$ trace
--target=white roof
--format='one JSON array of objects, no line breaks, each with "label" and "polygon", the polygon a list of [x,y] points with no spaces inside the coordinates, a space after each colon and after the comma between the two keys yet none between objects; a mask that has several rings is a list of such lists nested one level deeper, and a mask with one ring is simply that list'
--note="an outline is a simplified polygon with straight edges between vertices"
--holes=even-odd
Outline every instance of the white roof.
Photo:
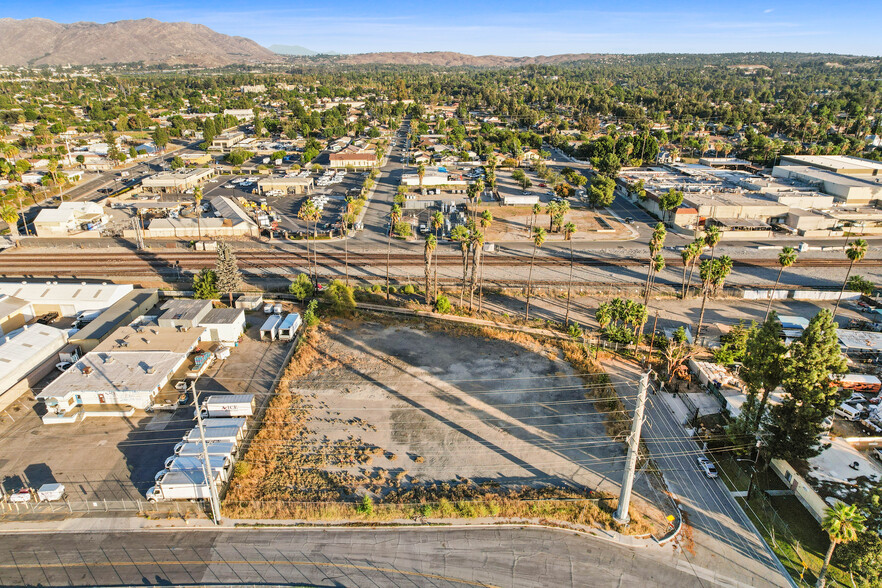
[{"label": "white roof", "polygon": [[4,294],[0,294],[0,318],[7,317],[16,313],[30,306],[29,302],[20,298],[9,296]]},{"label": "white roof", "polygon": [[0,372],[3,372],[39,353],[43,353],[46,348],[63,346],[67,341],[67,331],[36,323],[21,329],[17,330],[4,337],[0,338]]},{"label": "white roof", "polygon": [[882,163],[871,160],[849,156],[835,155],[787,155],[781,157],[782,163],[793,162],[799,162],[808,165],[814,165],[844,169],[882,170]]},{"label": "white roof", "polygon": [[837,329],[837,335],[840,343],[845,350],[860,351],[873,351],[877,352],[882,351],[882,333],[865,331],[842,329]]},{"label": "white roof", "polygon": [[127,284],[93,283],[19,282],[0,282],[0,294],[4,294],[17,297],[32,303],[67,305],[88,302],[95,307],[109,307],[134,289],[133,285]]},{"label": "white roof", "polygon": [[79,215],[101,215],[105,212],[100,204],[93,202],[64,202],[57,208],[46,208],[41,210],[35,220],[35,222],[65,222]]},{"label": "white roof", "polygon": [[53,397],[62,398],[74,393],[83,392],[140,392],[151,393],[167,380],[186,358],[186,354],[160,351],[129,351],[93,352],[87,354],[55,380],[46,386],[37,397],[43,399]]}]

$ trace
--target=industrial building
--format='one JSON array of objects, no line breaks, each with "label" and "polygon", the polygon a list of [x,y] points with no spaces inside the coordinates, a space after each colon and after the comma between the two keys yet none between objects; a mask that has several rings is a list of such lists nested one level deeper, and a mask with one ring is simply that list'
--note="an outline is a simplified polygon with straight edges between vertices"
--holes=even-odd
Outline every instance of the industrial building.
[{"label": "industrial building", "polygon": [[82,329],[73,334],[70,338],[70,342],[80,347],[84,353],[92,350],[120,326],[128,325],[151,309],[158,303],[159,297],[158,289],[140,289],[138,290],[130,290],[125,296],[118,300]]},{"label": "industrial building", "polygon": [[0,294],[0,337],[22,327],[29,321],[36,316],[33,307],[32,303],[18,297]]},{"label": "industrial building", "polygon": [[272,177],[266,177],[258,180],[257,187],[260,194],[265,194],[270,191],[277,190],[281,191],[286,194],[307,194],[312,193],[314,186],[313,178],[309,177],[281,176],[276,176]]},{"label": "industrial building", "polygon": [[882,162],[852,156],[838,155],[781,155],[780,160],[780,166],[801,166],[812,167],[842,175],[875,179],[882,179]]},{"label": "industrial building", "polygon": [[100,233],[96,229],[109,221],[109,216],[105,211],[102,205],[94,202],[63,202],[56,208],[43,208],[32,223],[38,237],[46,238],[59,237],[99,237]]},{"label": "industrial building", "polygon": [[54,369],[59,360],[58,353],[66,348],[68,342],[67,333],[60,329],[38,323],[24,327],[0,339],[0,411],[8,406]]},{"label": "industrial building", "polygon": [[173,299],[164,303],[161,308],[163,312],[157,319],[157,322],[160,327],[172,328],[182,328],[187,329],[198,326],[200,322],[213,308],[213,303],[209,300],[185,299]]},{"label": "industrial building", "polygon": [[240,131],[231,131],[229,132],[221,133],[213,138],[209,150],[225,152],[230,150],[235,146],[242,142],[245,138],[245,134]]},{"label": "industrial building", "polygon": [[72,317],[82,312],[93,311],[104,311],[132,292],[135,288],[130,284],[121,284],[74,282],[0,282],[0,294],[18,298],[32,304],[35,315],[57,311],[61,316]]},{"label": "industrial building", "polygon": [[193,168],[162,172],[144,179],[141,184],[143,191],[148,192],[183,193],[200,185],[215,174],[215,170],[211,168]]},{"label": "industrial building", "polygon": [[[176,218],[166,217],[152,220],[141,233],[142,238],[197,238],[201,237],[218,238],[243,237],[255,237],[259,235],[259,228],[238,204],[228,197],[216,197],[210,201],[213,212],[208,214],[203,214],[198,220],[194,217],[182,217]],[[127,229],[122,232],[125,238],[136,239],[137,235],[135,229]],[[150,205],[155,203],[146,203]]]},{"label": "industrial building", "polygon": [[227,343],[235,343],[241,336],[245,329],[246,318],[244,310],[237,308],[217,308],[209,311],[199,322],[199,326],[205,329],[203,340],[207,341]]}]

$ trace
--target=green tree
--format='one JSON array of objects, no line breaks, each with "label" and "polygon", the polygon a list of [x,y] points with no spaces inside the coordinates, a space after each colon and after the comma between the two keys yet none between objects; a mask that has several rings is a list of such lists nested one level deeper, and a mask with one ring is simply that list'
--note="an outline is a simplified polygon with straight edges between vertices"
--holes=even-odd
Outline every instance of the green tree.
[{"label": "green tree", "polygon": [[9,228],[11,236],[16,246],[17,246],[19,237],[18,224],[19,215],[14,206],[8,202],[0,203],[0,220],[6,222]]},{"label": "green tree", "polygon": [[868,248],[868,244],[866,240],[862,239],[857,239],[847,246],[845,253],[850,262],[843,284],[832,315],[834,320],[837,315],[841,300],[850,276],[852,270],[855,264],[863,259],[867,252]]},{"label": "green tree", "polygon": [[839,568],[848,571],[851,575],[858,574],[859,588],[869,588],[882,585],[882,538],[868,527],[864,532],[859,533],[857,540],[846,543],[836,550],[832,560]]},{"label": "green tree", "polygon": [[664,213],[666,213],[668,220],[671,220],[672,212],[678,208],[682,204],[684,196],[682,191],[670,189],[659,197],[659,206]]},{"label": "green tree", "polygon": [[721,289],[732,268],[732,260],[727,256],[723,256],[718,259],[711,259],[703,261],[700,266],[700,275],[702,282],[702,292],[703,296],[698,326],[696,330],[695,341],[697,342],[703,327],[703,320],[708,296],[715,293]]},{"label": "green tree", "polygon": [[470,282],[469,293],[470,291],[469,302],[469,312],[471,312],[473,307],[474,294],[477,287],[478,274],[484,241],[484,234],[479,230],[473,228],[470,232],[469,239],[469,243],[472,253],[472,261]]},{"label": "green tree", "polygon": [[845,373],[847,366],[839,345],[835,322],[830,311],[824,310],[814,317],[800,337],[790,345],[783,369],[782,386],[785,393],[783,401],[770,409],[771,420],[769,426],[768,444],[771,455],[788,461],[807,459],[819,453],[819,436],[823,429],[822,422],[833,413],[840,400],[838,388],[831,380],[830,375]]},{"label": "green tree", "polygon": [[[648,305],[650,295],[654,278],[656,274],[655,268],[659,265],[656,260],[663,248],[667,233],[664,224],[660,222],[655,227],[648,245],[649,251],[649,266],[645,283],[644,298],[644,305]],[[661,267],[664,268],[664,261],[661,257]]]},{"label": "green tree", "polygon": [[176,155],[173,159],[170,165],[171,169],[175,170],[183,168],[185,164],[182,158]]},{"label": "green tree", "polygon": [[770,293],[769,300],[764,320],[765,322],[768,318],[774,297],[784,269],[792,266],[796,262],[798,255],[795,249],[789,246],[782,249],[778,256],[778,260],[780,267],[774,287]]},{"label": "green tree", "polygon": [[312,297],[314,293],[314,286],[310,276],[302,273],[289,285],[288,292],[296,297],[301,303],[308,298]]},{"label": "green tree", "polygon": [[615,181],[603,175],[597,174],[593,178],[587,193],[588,200],[593,208],[610,206],[613,203],[615,196],[614,192],[615,188]]},{"label": "green tree", "polygon": [[534,246],[532,251],[530,267],[528,277],[527,297],[526,301],[525,320],[529,320],[529,314],[532,286],[532,273],[537,251],[544,243],[546,239],[546,233],[544,229],[540,227],[533,227],[533,242]]},{"label": "green tree", "polygon": [[722,236],[719,227],[715,225],[705,228],[704,241],[705,247],[709,247],[711,250],[711,259],[715,258],[715,248],[720,241]]},{"label": "green tree", "polygon": [[342,281],[335,279],[330,284],[328,288],[325,292],[325,297],[330,303],[334,311],[341,314],[348,315],[357,308],[352,287],[345,285]]},{"label": "green tree", "polygon": [[759,429],[766,411],[769,396],[782,382],[785,357],[787,349],[783,342],[783,329],[774,310],[760,327],[748,329],[748,336],[743,352],[742,367],[740,373],[747,387],[747,395],[751,405],[755,407],[748,430],[754,435]]},{"label": "green tree", "polygon": [[424,247],[425,269],[425,304],[430,305],[432,301],[431,297],[432,293],[430,285],[431,270],[431,266],[433,254],[437,246],[437,240],[435,236],[430,234],[426,236]]},{"label": "green tree", "polygon": [[424,164],[420,163],[418,166],[417,170],[419,182],[419,186],[422,191],[424,178],[426,172],[426,168]]},{"label": "green tree", "polygon": [[853,275],[848,280],[846,286],[849,291],[856,291],[868,296],[872,295],[872,294],[875,289],[874,283],[859,275]]},{"label": "green tree", "polygon": [[[314,202],[311,198],[307,198],[302,203],[298,211],[298,218],[306,222],[307,254],[307,259],[310,269],[310,275],[314,285],[317,281],[316,269],[314,269],[310,252],[310,222],[314,223],[320,219],[322,211],[318,209]],[[313,248],[316,246],[313,242]]]},{"label": "green tree", "polygon": [[687,281],[687,271],[694,261],[700,254],[700,246],[695,243],[697,242],[693,242],[681,249],[681,258],[683,262],[682,282],[681,293],[681,299],[685,299],[686,295]]},{"label": "green tree", "polygon": [[169,141],[169,136],[167,130],[159,126],[157,126],[153,133],[152,138],[155,145],[160,149],[164,149]]},{"label": "green tree", "polygon": [[216,263],[217,289],[220,294],[227,294],[229,298],[229,306],[233,307],[233,293],[238,289],[241,282],[241,276],[235,255],[228,242],[220,241],[217,245],[217,258]]},{"label": "green tree", "polygon": [[217,286],[217,277],[215,271],[210,269],[202,269],[198,274],[194,276],[193,281],[194,298],[199,299],[215,299],[219,297]]},{"label": "green tree", "polygon": [[848,543],[857,539],[858,534],[864,531],[864,524],[865,516],[859,511],[855,505],[849,505],[838,501],[834,506],[827,508],[821,527],[828,533],[830,543],[816,584],[817,588],[824,588],[826,584],[826,574],[836,546],[841,543]]}]

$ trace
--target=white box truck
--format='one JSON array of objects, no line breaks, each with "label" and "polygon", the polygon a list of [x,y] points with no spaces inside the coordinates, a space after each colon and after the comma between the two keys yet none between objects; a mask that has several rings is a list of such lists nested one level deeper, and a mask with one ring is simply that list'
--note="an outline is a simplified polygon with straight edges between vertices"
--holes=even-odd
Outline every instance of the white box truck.
[{"label": "white box truck", "polygon": [[[204,429],[206,442],[229,442],[238,444],[244,434],[243,430],[238,427],[212,427]],[[197,443],[202,441],[202,436],[198,427],[194,427],[190,432],[186,434],[183,440],[190,443]]]},{"label": "white box truck", "polygon": [[202,401],[200,409],[203,418],[242,417],[248,417],[254,415],[255,399],[255,395],[249,394],[231,395],[217,395],[211,396]]},{"label": "white box truck", "polygon": [[[166,460],[166,468],[157,473],[154,481],[158,481],[169,472],[191,470],[203,471],[203,463],[201,458],[192,456],[188,457],[172,456]],[[209,460],[213,474],[219,476],[221,481],[224,482],[228,480],[230,472],[225,462],[226,458],[223,456],[209,456]]]},{"label": "white box truck", "polygon": [[210,498],[210,489],[206,481],[204,474],[201,470],[182,470],[166,473],[145,494],[148,501],[191,500],[206,500]]},{"label": "white box truck", "polygon": [[204,429],[236,427],[244,434],[247,429],[247,418],[241,417],[235,418],[208,418],[202,420],[202,425]]},{"label": "white box truck", "polygon": [[[203,452],[202,443],[189,443],[181,441],[174,447],[174,454],[180,456],[201,456]],[[236,451],[236,444],[227,442],[213,442],[211,443],[206,443],[206,449],[209,455],[221,455],[230,456]]]}]

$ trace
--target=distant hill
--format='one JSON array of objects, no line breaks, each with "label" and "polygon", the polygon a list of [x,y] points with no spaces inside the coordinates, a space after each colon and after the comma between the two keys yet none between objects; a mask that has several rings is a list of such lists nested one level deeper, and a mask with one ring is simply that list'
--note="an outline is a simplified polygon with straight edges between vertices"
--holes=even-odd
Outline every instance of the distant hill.
[{"label": "distant hill", "polygon": [[332,59],[336,63],[352,65],[377,64],[402,65],[424,65],[446,67],[464,66],[469,67],[508,67],[513,66],[558,64],[589,60],[601,60],[611,58],[607,55],[586,53],[582,54],[563,54],[547,56],[519,57],[492,55],[486,55],[478,56],[454,52],[437,52],[384,52],[343,55]]},{"label": "distant hill", "polygon": [[327,51],[321,52],[312,50],[302,46],[296,45],[292,45],[274,44],[269,47],[270,50],[277,54],[289,56],[306,56],[329,55],[341,55],[337,52],[333,51]]},{"label": "distant hill", "polygon": [[202,25],[183,22],[167,23],[152,19],[126,20],[102,24],[87,22],[64,24],[41,18],[19,20],[0,17],[0,65],[34,66],[45,65],[80,65],[143,62],[147,64],[193,64],[210,67],[241,63],[253,63],[279,61],[280,57],[271,51],[246,38],[218,33]]}]

